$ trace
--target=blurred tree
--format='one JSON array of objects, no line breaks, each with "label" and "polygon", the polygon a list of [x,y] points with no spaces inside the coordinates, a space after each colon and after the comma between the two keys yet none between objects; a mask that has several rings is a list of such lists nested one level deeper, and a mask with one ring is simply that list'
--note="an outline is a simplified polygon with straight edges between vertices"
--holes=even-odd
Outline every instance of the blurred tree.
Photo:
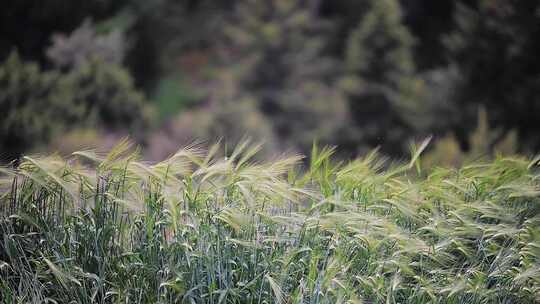
[{"label": "blurred tree", "polygon": [[77,67],[93,59],[99,59],[111,64],[122,64],[126,49],[126,44],[123,31],[119,29],[115,29],[106,34],[98,35],[92,24],[91,20],[86,19],[83,24],[68,35],[58,33],[53,35],[52,40],[52,45],[46,49],[47,56],[53,63],[56,67],[67,68]]},{"label": "blurred tree", "polygon": [[416,39],[413,52],[414,59],[417,69],[421,71],[439,68],[446,63],[446,53],[447,53],[442,37],[453,30],[453,16],[456,4],[459,0],[399,0],[403,7],[404,15],[403,22],[409,29]]},{"label": "blurred tree", "polygon": [[79,26],[85,19],[90,18],[96,21],[108,18],[117,13],[129,0],[87,0],[83,1],[59,0],[36,1],[32,0],[4,0],[1,5],[0,14],[0,59],[5,60],[13,48],[17,48],[20,55],[24,60],[32,60],[44,65],[48,64],[43,49],[50,44],[50,36],[57,32],[70,32]]},{"label": "blurred tree", "polygon": [[[442,41],[442,37],[450,32],[453,26],[453,14],[456,0],[399,0],[403,13],[403,22],[409,30],[418,39],[413,47],[413,55],[415,63],[419,71],[437,68],[446,63],[446,51],[445,46]],[[348,35],[358,24],[358,20],[361,20],[369,10],[371,0],[321,0],[321,4],[320,15],[325,18],[329,18],[336,23],[336,32],[331,38],[328,46],[332,51],[333,56],[339,58],[343,58],[346,52]]]},{"label": "blurred tree", "polygon": [[177,61],[182,54],[190,50],[201,51],[215,47],[216,34],[223,25],[225,16],[236,1],[190,0],[159,0],[155,1],[139,0],[129,0],[129,2],[117,16],[117,19],[129,19],[131,23],[127,27],[127,32],[132,43],[130,50],[126,58],[126,62],[134,76],[137,87],[142,87],[149,93],[158,86],[163,75],[178,74],[180,67]]},{"label": "blurred tree", "polygon": [[94,60],[80,66],[63,75],[59,80],[52,98],[59,98],[70,105],[62,109],[62,115],[68,125],[81,125],[85,123],[93,127],[114,129],[125,128],[131,128],[141,131],[150,118],[143,94],[136,90],[133,85],[133,80],[127,71],[119,66],[98,60]]},{"label": "blurred tree", "polygon": [[522,148],[540,150],[540,140],[537,134],[540,129],[536,121],[540,112],[540,61],[538,57],[540,50],[540,2],[536,0],[476,0],[465,4],[461,3],[457,8],[455,16],[456,30],[444,40],[450,52],[450,60],[458,67],[462,77],[462,85],[454,102],[456,108],[463,109],[460,120],[452,127],[460,132],[462,139],[471,130],[477,106],[473,107],[467,106],[482,104],[489,110],[491,125],[509,130],[516,129],[522,144]]},{"label": "blurred tree", "polygon": [[355,125],[349,129],[349,137],[346,141],[349,146],[360,143],[369,147],[381,146],[383,152],[396,155],[404,152],[405,139],[411,135],[412,129],[403,112],[405,108],[415,110],[417,101],[423,88],[422,81],[416,77],[412,53],[413,37],[402,23],[400,6],[397,0],[372,0],[369,9],[349,37],[346,56],[346,65],[348,76],[343,84],[348,95],[349,107]]},{"label": "blurred tree", "polygon": [[[44,51],[51,43],[51,37],[58,33],[72,33],[73,37],[56,39],[57,56],[52,55],[58,59],[67,53],[68,57],[75,55],[72,50],[79,50],[82,43],[88,51],[89,29],[99,31],[120,32],[125,34],[129,43],[123,46],[126,50],[125,63],[135,78],[137,87],[141,87],[147,92],[151,92],[161,75],[170,67],[175,67],[174,61],[180,49],[211,45],[212,35],[220,22],[221,11],[232,5],[233,1],[191,0],[90,0],[84,1],[58,0],[39,1],[29,0],[7,0],[2,2],[0,13],[0,60],[4,60],[13,48],[17,48],[20,56],[25,60],[33,60],[39,63],[42,68],[49,70],[51,54],[47,55]],[[109,38],[107,48],[119,41],[117,33]],[[96,27],[80,27],[84,20],[92,20]],[[61,47],[62,41],[67,44]],[[104,43],[98,43],[102,48]],[[72,32],[79,28],[79,32]]]},{"label": "blurred tree", "polygon": [[22,151],[36,145],[47,141],[52,133],[60,127],[56,116],[59,106],[51,103],[49,97],[54,90],[57,79],[59,75],[53,72],[43,74],[37,64],[32,62],[28,63],[22,62],[17,52],[13,52],[0,67],[0,157],[4,160],[12,160]]},{"label": "blurred tree", "polygon": [[0,67],[0,130],[0,148],[6,159],[12,159],[31,148],[47,142],[54,136],[68,129],[79,127],[107,128],[111,129],[129,127],[140,130],[149,119],[145,108],[143,95],[134,89],[130,75],[121,67],[97,61],[89,62],[67,73],[61,73],[55,70],[43,72],[36,63],[24,63],[14,51]]},{"label": "blurred tree", "polygon": [[256,1],[248,0],[237,3],[233,17],[224,28],[225,38],[223,50],[224,63],[230,67],[224,72],[234,74],[238,83],[238,90],[255,100],[257,109],[272,122],[275,135],[286,145],[307,152],[315,138],[324,143],[331,143],[346,119],[344,100],[332,84],[339,72],[338,64],[327,55],[325,48],[331,25],[317,17],[320,1],[298,0]]},{"label": "blurred tree", "polygon": [[335,25],[335,31],[329,38],[328,47],[333,57],[341,59],[345,57],[347,46],[348,37],[350,33],[358,24],[358,20],[361,20],[368,10],[370,4],[370,0],[321,0],[320,9],[320,17],[331,20]]}]

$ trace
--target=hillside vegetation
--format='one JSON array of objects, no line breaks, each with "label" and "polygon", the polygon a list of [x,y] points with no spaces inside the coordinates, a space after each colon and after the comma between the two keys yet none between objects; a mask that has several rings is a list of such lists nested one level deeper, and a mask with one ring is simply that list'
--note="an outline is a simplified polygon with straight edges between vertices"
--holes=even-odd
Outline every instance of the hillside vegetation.
[{"label": "hillside vegetation", "polygon": [[298,154],[260,161],[256,155],[261,146],[244,141],[223,158],[219,144],[207,150],[195,145],[184,148],[163,162],[152,164],[143,162],[126,141],[105,155],[90,151],[75,152],[68,160],[57,157],[24,157],[16,169],[2,169],[0,205],[0,292],[2,303],[530,303],[540,300],[540,177],[536,160],[518,157],[471,163],[458,169],[437,168],[426,170],[421,166],[420,155],[427,143],[412,148],[411,161],[404,164],[391,162],[374,153],[346,163],[332,161],[333,148],[315,149],[304,167]]}]

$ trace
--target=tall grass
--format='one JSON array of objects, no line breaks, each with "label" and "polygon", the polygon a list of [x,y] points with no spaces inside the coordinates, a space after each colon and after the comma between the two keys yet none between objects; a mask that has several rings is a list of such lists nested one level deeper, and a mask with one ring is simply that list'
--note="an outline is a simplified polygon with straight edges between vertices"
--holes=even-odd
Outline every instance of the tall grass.
[{"label": "tall grass", "polygon": [[426,143],[413,150],[412,160],[405,164],[390,163],[375,152],[346,164],[331,160],[333,149],[314,148],[307,167],[302,169],[300,156],[294,155],[257,163],[254,158],[260,146],[242,142],[228,157],[219,156],[217,145],[205,151],[197,146],[186,147],[163,162],[152,164],[142,162],[127,142],[122,142],[106,156],[87,151],[76,152],[68,161],[57,157],[26,157],[16,169],[2,169],[0,205],[0,292],[3,303],[532,303],[540,300],[540,190],[537,159],[501,158],[485,163],[476,163],[457,169],[438,168],[425,172],[417,159]]}]

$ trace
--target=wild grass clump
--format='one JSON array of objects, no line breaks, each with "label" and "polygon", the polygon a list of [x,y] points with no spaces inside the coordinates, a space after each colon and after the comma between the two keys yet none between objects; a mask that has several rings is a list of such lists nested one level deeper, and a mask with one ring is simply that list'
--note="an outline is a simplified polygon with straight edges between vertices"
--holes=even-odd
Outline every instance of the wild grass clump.
[{"label": "wild grass clump", "polygon": [[225,157],[220,156],[218,145],[205,150],[197,146],[188,146],[159,164],[142,162],[126,141],[106,155],[88,151],[76,152],[68,161],[57,157],[25,157],[16,169],[2,169],[0,205],[0,292],[3,303],[532,303],[540,300],[540,189],[537,159],[499,158],[489,162],[471,164],[458,169],[437,168],[427,172],[422,170],[418,158],[426,143],[414,150],[411,162],[402,165],[389,163],[375,152],[346,164],[331,160],[333,149],[314,149],[307,168],[303,169],[297,154],[257,163],[253,157],[261,147],[244,142]]}]

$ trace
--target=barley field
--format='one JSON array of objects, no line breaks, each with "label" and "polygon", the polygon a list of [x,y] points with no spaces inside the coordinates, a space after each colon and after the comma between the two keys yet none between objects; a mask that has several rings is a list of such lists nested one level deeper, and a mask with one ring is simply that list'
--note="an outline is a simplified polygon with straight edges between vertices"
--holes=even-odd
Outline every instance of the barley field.
[{"label": "barley field", "polygon": [[428,141],[412,147],[410,161],[389,161],[375,151],[361,158],[346,162],[333,160],[334,148],[314,148],[308,159],[292,154],[265,160],[256,156],[261,146],[245,140],[224,156],[220,144],[204,149],[198,145],[190,145],[160,163],[145,163],[128,142],[123,141],[107,154],[81,150],[66,159],[56,156],[24,157],[15,168],[2,168],[0,185],[0,297],[3,303],[531,303],[540,302],[540,172],[537,167],[538,158],[499,157],[492,160],[471,162],[459,168],[423,168],[421,158]]}]

